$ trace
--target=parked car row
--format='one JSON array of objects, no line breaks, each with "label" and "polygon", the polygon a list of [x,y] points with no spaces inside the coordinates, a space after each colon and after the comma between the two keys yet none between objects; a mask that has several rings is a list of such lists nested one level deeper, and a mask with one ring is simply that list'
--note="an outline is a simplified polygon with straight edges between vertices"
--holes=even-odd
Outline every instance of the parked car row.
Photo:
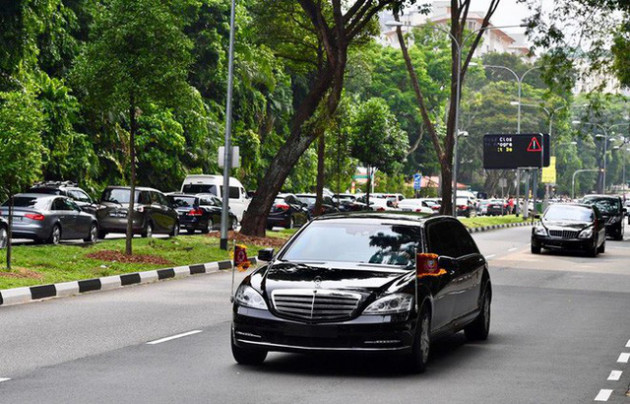
[{"label": "parked car row", "polygon": [[[13,198],[13,212],[12,237],[31,239],[38,243],[58,244],[61,240],[82,239],[87,242],[94,242],[99,238],[105,238],[108,233],[125,233],[127,229],[128,215],[132,216],[132,233],[147,237],[159,233],[177,236],[182,225],[190,234],[198,230],[204,233],[220,227],[222,201],[213,193],[191,194],[178,193],[167,195],[156,189],[144,187],[136,187],[133,197],[134,207],[130,214],[131,191],[129,186],[109,186],[102,192],[100,200],[96,202],[84,190],[69,182],[47,182],[34,185],[26,193],[16,194]],[[7,199],[0,208],[0,249],[6,245],[8,238],[8,224],[9,202]],[[230,210],[228,226],[233,229],[238,225],[238,217]],[[214,189],[220,192],[221,187]]]}]

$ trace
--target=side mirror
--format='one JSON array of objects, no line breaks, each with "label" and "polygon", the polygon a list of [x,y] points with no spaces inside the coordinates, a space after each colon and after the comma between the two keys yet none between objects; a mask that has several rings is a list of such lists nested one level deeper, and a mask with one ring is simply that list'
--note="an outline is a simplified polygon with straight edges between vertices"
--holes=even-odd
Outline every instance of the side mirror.
[{"label": "side mirror", "polygon": [[458,264],[455,258],[447,256],[441,256],[439,257],[438,258],[438,266],[439,268],[443,268],[449,271],[453,271],[458,269]]},{"label": "side mirror", "polygon": [[265,248],[267,249],[262,249],[258,251],[258,260],[263,261],[269,262],[272,261],[274,254],[274,249],[272,248]]}]

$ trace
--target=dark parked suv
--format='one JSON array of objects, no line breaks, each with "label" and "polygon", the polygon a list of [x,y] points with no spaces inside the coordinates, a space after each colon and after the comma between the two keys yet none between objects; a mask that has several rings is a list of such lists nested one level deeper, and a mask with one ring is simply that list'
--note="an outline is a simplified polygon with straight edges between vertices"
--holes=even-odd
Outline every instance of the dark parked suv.
[{"label": "dark parked suv", "polygon": [[616,240],[623,240],[624,230],[624,216],[627,210],[623,206],[622,200],[619,196],[603,195],[588,195],[583,198],[581,202],[588,205],[594,205],[599,209],[606,226],[606,234]]},{"label": "dark parked suv", "polygon": [[[178,215],[164,194],[156,189],[141,187],[136,187],[135,192],[133,219],[133,234],[140,234],[144,237],[150,237],[155,233],[165,233],[175,236],[179,233],[179,226]],[[125,233],[127,226],[127,217],[130,199],[130,188],[121,186],[109,186],[102,192],[101,205],[97,211],[97,217],[99,221],[99,237],[104,238],[108,232]]]},{"label": "dark parked suv", "polygon": [[34,185],[29,189],[28,188],[27,193],[33,193],[65,196],[71,199],[84,211],[91,214],[95,214],[98,206],[86,192],[74,183],[69,181],[47,181],[49,182],[38,183]]}]

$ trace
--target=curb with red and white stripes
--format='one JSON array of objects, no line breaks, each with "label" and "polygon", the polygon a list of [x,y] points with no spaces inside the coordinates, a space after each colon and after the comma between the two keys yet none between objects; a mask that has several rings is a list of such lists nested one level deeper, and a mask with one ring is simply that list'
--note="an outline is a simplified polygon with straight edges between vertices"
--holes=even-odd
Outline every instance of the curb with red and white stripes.
[{"label": "curb with red and white stripes", "polygon": [[[179,278],[199,274],[216,272],[232,268],[232,261],[227,260],[202,264],[190,265],[117,275],[91,279],[36,286],[0,290],[0,306],[16,305],[51,298],[72,296],[87,292],[117,289],[126,286],[149,283],[172,278]],[[258,261],[253,257],[249,259],[253,265]]]}]

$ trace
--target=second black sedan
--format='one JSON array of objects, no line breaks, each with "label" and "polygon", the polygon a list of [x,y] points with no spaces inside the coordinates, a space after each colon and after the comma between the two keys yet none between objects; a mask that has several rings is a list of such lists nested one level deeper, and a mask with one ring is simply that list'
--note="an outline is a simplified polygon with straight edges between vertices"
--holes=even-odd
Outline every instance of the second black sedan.
[{"label": "second black sedan", "polygon": [[544,213],[540,223],[532,229],[531,244],[531,252],[538,255],[543,248],[558,250],[575,250],[584,251],[589,255],[593,257],[605,251],[606,234],[605,223],[599,210],[593,206],[577,204],[555,204],[548,207]]},{"label": "second black sedan", "polygon": [[[307,205],[308,215],[310,219],[316,215],[314,213],[316,204],[316,194],[297,194],[296,196],[299,201]],[[322,200],[322,214],[336,213],[340,211],[335,205],[334,201],[331,197],[327,195],[323,195]]]},{"label": "second black sedan", "polygon": [[289,229],[301,226],[308,222],[308,213],[306,204],[302,203],[294,194],[278,194],[275,199],[267,218],[267,229],[270,230],[275,226],[281,226]]},{"label": "second black sedan", "polygon": [[[222,201],[214,195],[206,194],[191,195],[187,194],[170,194],[166,196],[171,202],[179,217],[179,221],[181,229],[185,229],[190,234],[194,233],[197,229],[206,234],[212,230],[219,229],[221,224],[222,206]],[[239,223],[236,217],[230,210],[229,215],[228,228],[234,230]]]},{"label": "second black sedan", "polygon": [[[37,242],[45,242],[57,245],[61,240],[74,239],[82,239],[88,242],[96,242],[98,234],[98,227],[96,217],[83,211],[70,199],[64,196],[53,196],[45,194],[25,194],[16,194],[13,199],[13,209],[12,236],[16,238],[24,238],[31,239]],[[1,207],[2,215],[6,217],[9,209],[7,200]]]}]

